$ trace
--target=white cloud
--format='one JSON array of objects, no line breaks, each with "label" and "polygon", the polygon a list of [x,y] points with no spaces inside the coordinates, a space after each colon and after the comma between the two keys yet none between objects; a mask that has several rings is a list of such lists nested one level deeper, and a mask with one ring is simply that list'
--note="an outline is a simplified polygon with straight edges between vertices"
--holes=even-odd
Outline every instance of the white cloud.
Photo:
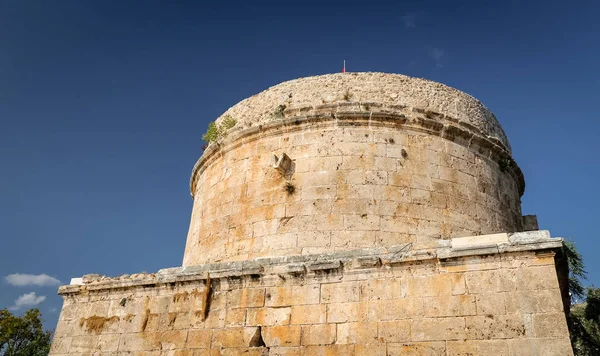
[{"label": "white cloud", "polygon": [[17,310],[21,308],[22,307],[30,307],[35,306],[43,302],[46,298],[46,296],[37,296],[35,292],[31,292],[23,295],[19,297],[19,298],[15,300],[15,305],[9,308],[9,309],[13,310]]},{"label": "white cloud", "polygon": [[52,308],[48,311],[51,313],[56,313],[58,311],[57,308]]},{"label": "white cloud", "polygon": [[446,54],[444,50],[439,48],[429,48],[429,53],[430,57],[435,61],[436,67],[440,68],[443,66],[442,61],[442,60]]},{"label": "white cloud", "polygon": [[10,284],[14,286],[28,286],[32,285],[39,286],[55,286],[60,285],[61,282],[57,279],[48,275],[44,274],[35,275],[27,274],[12,274],[5,277],[6,281]]},{"label": "white cloud", "polygon": [[401,16],[401,20],[406,28],[415,28],[416,26],[416,19],[415,14],[411,13],[404,14],[406,15]]}]

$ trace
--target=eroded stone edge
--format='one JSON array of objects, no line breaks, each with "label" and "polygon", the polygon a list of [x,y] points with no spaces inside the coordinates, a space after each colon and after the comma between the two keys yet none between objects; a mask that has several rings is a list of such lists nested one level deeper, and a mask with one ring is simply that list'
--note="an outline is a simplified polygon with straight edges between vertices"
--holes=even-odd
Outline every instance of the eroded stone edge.
[{"label": "eroded stone edge", "polygon": [[77,284],[61,286],[58,291],[59,295],[79,294],[84,292],[137,287],[152,286],[201,280],[248,276],[255,276],[275,274],[283,272],[293,274],[312,272],[331,269],[348,270],[370,268],[389,265],[436,259],[441,260],[463,257],[489,255],[517,252],[559,249],[563,246],[563,238],[551,238],[548,230],[508,233],[508,242],[493,245],[489,243],[474,243],[469,247],[452,248],[447,240],[440,240],[440,248],[413,250],[411,243],[385,248],[369,248],[325,254],[258,258],[244,261],[205,264],[196,266],[167,268],[154,273],[127,275],[111,278],[94,274],[84,275]]}]

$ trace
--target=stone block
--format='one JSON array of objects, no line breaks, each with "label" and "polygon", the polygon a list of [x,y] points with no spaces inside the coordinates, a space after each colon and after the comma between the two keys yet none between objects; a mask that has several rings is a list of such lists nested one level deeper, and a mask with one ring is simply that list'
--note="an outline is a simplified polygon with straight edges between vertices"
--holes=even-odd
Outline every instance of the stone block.
[{"label": "stone block", "polygon": [[505,269],[497,269],[495,270],[489,270],[477,271],[465,273],[465,278],[468,291],[472,294],[480,294],[504,292],[508,292],[516,290],[517,284],[517,278],[516,271]]},{"label": "stone block", "polygon": [[321,231],[329,231],[344,230],[344,224],[343,215],[339,214],[330,214],[326,215],[318,215],[311,217],[314,221],[316,226],[316,230]]},{"label": "stone block", "polygon": [[358,302],[360,298],[360,282],[343,282],[339,283],[335,283],[321,284],[321,303],[337,303]]},{"label": "stone block", "polygon": [[98,350],[103,352],[101,353],[116,352],[118,349],[120,338],[120,334],[107,334],[105,335],[100,335],[98,341],[96,348]]},{"label": "stone block", "polygon": [[212,300],[211,303],[211,307],[204,319],[203,314],[195,312],[190,315],[190,321],[192,324],[199,325],[204,320],[203,324],[205,328],[219,328],[224,326],[226,317],[226,309],[220,308],[220,309],[215,306],[214,310],[212,307]]},{"label": "stone block", "polygon": [[354,356],[355,345],[351,344],[337,344],[333,345],[309,345],[305,347],[303,355],[318,356],[330,356],[335,355]]},{"label": "stone block", "polygon": [[[68,354],[72,338],[73,337],[57,337],[55,336],[52,340],[51,348],[50,350],[50,354]],[[118,335],[117,338],[119,337]]]},{"label": "stone block", "polygon": [[328,345],[333,344],[336,340],[336,324],[318,324],[312,325],[302,326],[302,337],[301,341],[302,345]]},{"label": "stone block", "polygon": [[411,341],[411,333],[410,329],[411,323],[407,320],[402,320],[400,321],[384,321],[378,323],[378,337],[380,341],[388,343],[394,343],[407,342]]},{"label": "stone block", "polygon": [[185,346],[187,335],[187,331],[164,331],[162,332],[130,333],[121,335],[119,347],[119,352],[126,351],[142,351],[165,350],[171,350],[183,348]]},{"label": "stone block", "polygon": [[318,324],[325,323],[327,318],[327,308],[325,304],[315,304],[313,305],[299,305],[291,307],[291,324]]},{"label": "stone block", "polygon": [[242,288],[231,290],[227,295],[227,308],[239,308],[256,307],[260,307],[264,306],[265,302],[265,288]]},{"label": "stone block", "polygon": [[409,343],[387,343],[387,355],[390,356],[446,356],[446,342],[413,342]]},{"label": "stone block", "polygon": [[287,325],[290,323],[291,313],[291,307],[275,307],[271,308],[247,308],[247,320],[246,325],[251,326],[264,326],[283,325]]},{"label": "stone block", "polygon": [[506,315],[496,315],[474,316],[466,317],[466,324],[467,338],[476,340],[481,339],[506,339],[523,337],[526,333],[525,321],[521,314],[508,314]]},{"label": "stone block", "polygon": [[428,341],[461,340],[466,338],[465,318],[461,317],[449,317],[445,318],[436,318],[418,319],[412,320],[411,329],[412,341]]},{"label": "stone block", "polygon": [[227,327],[244,326],[246,321],[246,309],[244,308],[238,308],[232,309],[234,308],[230,309],[226,309],[225,327]]},{"label": "stone block", "polygon": [[474,247],[480,245],[499,244],[504,243],[508,243],[508,235],[505,233],[496,234],[475,236],[467,237],[455,238],[451,239],[452,247],[455,248],[461,248]]},{"label": "stone block", "polygon": [[282,346],[289,347],[296,346],[300,345],[301,330],[301,326],[289,326],[276,326],[266,327],[262,328],[262,336],[265,343],[268,347],[275,346],[277,347]]},{"label": "stone block", "polygon": [[360,344],[377,343],[377,322],[355,322],[353,323],[345,323],[337,324],[337,335],[336,344]]},{"label": "stone block", "polygon": [[371,247],[375,246],[376,242],[376,232],[374,231],[362,230],[364,231],[357,230],[353,231],[340,231],[332,232],[331,237],[331,246],[337,251],[341,251],[351,249],[364,248]]},{"label": "stone block", "polygon": [[[401,244],[413,243],[415,238],[405,232],[396,232],[380,231],[376,231],[376,246],[391,246]],[[383,218],[381,219],[383,225],[384,220],[386,220]]]},{"label": "stone block", "polygon": [[386,200],[388,205],[380,205],[378,213],[382,215],[390,211],[389,204],[392,204],[393,202],[402,203],[411,203],[410,188],[387,185],[388,186],[376,186],[372,189],[374,194],[372,198],[376,200],[380,203]]},{"label": "stone block", "polygon": [[269,356],[301,356],[302,354],[302,348],[300,347],[270,347],[269,350]]},{"label": "stone block", "polygon": [[[380,217],[376,215],[362,214],[349,214],[344,216],[344,224],[345,230],[352,231],[374,231],[379,230],[380,224]],[[372,241],[374,241],[374,234],[372,234]]]},{"label": "stone block", "polygon": [[79,328],[78,321],[74,320],[64,321],[59,319],[59,321],[55,330],[54,334],[54,338],[64,338],[76,335],[76,330],[80,329]]},{"label": "stone block", "polygon": [[540,290],[555,289],[559,287],[558,282],[556,269],[554,265],[548,265],[544,266],[539,266],[520,269],[517,275],[517,285],[519,290]]},{"label": "stone block", "polygon": [[501,315],[506,314],[506,302],[504,293],[491,293],[489,294],[482,294],[476,295],[477,315]]},{"label": "stone block", "polygon": [[559,288],[551,290],[539,290],[535,292],[527,291],[505,293],[507,313],[537,314],[538,313],[556,313],[563,312],[563,304]]},{"label": "stone block", "polygon": [[372,279],[364,281],[361,287],[361,299],[366,300],[395,299],[403,297],[403,284],[401,279],[391,278],[386,279]]},{"label": "stone block", "polygon": [[561,338],[568,334],[568,330],[567,325],[566,318],[564,313],[553,313],[549,314],[536,314],[532,315],[534,333],[535,337],[541,337],[539,338],[548,337]]},{"label": "stone block", "polygon": [[331,246],[331,232],[327,231],[309,231],[305,232],[298,233],[297,242],[297,246],[302,248],[307,247],[327,247]]},{"label": "stone block", "polygon": [[548,356],[572,356],[573,353],[570,341],[568,337],[563,337],[559,339],[547,338],[525,338],[509,340],[509,356],[537,356],[541,355]]},{"label": "stone block", "polygon": [[402,299],[382,300],[375,300],[368,303],[369,308],[368,313],[369,320],[383,321],[392,320],[407,319],[422,316],[423,314],[423,302],[422,298],[406,298]]},{"label": "stone block", "polygon": [[431,297],[424,297],[424,312],[425,317],[435,317],[458,316],[476,315],[476,301],[474,296],[464,295],[455,296],[445,295],[447,296]]},{"label": "stone block", "polygon": [[254,335],[257,328],[253,327],[235,327],[233,328],[224,328],[216,330],[213,330],[212,337],[212,347],[222,347],[227,348],[244,347],[248,347],[249,343],[251,339]]},{"label": "stone block", "polygon": [[327,199],[331,199],[335,198],[337,190],[335,185],[325,185],[321,186],[311,186],[303,187],[301,192],[303,201],[304,200]]},{"label": "stone block", "polygon": [[360,344],[355,344],[355,356],[387,356],[386,345],[387,344],[379,342],[380,343]]},{"label": "stone block", "polygon": [[509,350],[508,341],[504,340],[487,340],[483,341],[475,340],[467,340],[463,341],[449,341],[447,344],[447,356],[481,355],[508,356],[509,354]]},{"label": "stone block", "polygon": [[205,348],[210,348],[212,336],[212,330],[189,330],[186,342],[186,348],[190,349]]},{"label": "stone block", "polygon": [[334,259],[332,260],[318,260],[308,264],[307,269],[310,271],[326,271],[337,270],[341,268],[342,267],[341,262],[340,260]]},{"label": "stone block", "polygon": [[332,323],[353,322],[366,320],[369,310],[368,311],[369,306],[368,303],[361,302],[359,303],[337,303],[327,304],[327,322]]},{"label": "stone block", "polygon": [[229,348],[218,350],[220,349],[211,349],[211,356],[263,356],[267,350],[266,348],[262,347],[240,347],[238,348]]},{"label": "stone block", "polygon": [[463,274],[454,273],[440,274],[428,276],[421,276],[407,279],[407,296],[411,297],[426,296],[455,295],[465,294],[466,291],[465,286],[465,278]]},{"label": "stone block", "polygon": [[318,304],[320,300],[320,286],[317,284],[310,284],[312,285],[275,287],[266,288],[265,299],[265,306],[285,306],[309,304]]}]

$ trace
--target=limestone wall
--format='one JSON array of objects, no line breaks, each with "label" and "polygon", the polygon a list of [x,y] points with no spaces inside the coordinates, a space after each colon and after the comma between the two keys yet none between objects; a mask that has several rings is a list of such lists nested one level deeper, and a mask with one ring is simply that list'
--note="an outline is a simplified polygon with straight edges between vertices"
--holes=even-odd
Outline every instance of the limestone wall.
[{"label": "limestone wall", "polygon": [[[110,279],[88,277],[84,284],[61,287],[64,302],[50,355],[308,355],[496,355],[533,356],[572,355],[555,264],[555,253],[560,250],[561,240],[548,239],[537,233],[523,233],[519,238],[502,236],[504,243],[465,246],[457,240],[454,247],[423,252],[413,251],[406,245],[387,250],[372,249],[326,255],[288,257],[164,270],[156,274]],[[496,235],[488,238],[500,241]]]},{"label": "limestone wall", "polygon": [[[517,166],[502,167],[500,162],[509,157],[504,149],[476,132],[474,128],[459,125],[447,118],[406,108],[373,106],[366,111],[352,103],[328,105],[311,110],[312,115],[290,111],[286,119],[230,134],[222,142],[210,146],[196,166],[192,179],[194,202],[183,265],[187,266],[220,261],[230,261],[269,256],[312,254],[367,247],[386,246],[410,242],[417,248],[435,245],[437,239],[521,230],[520,196],[525,185]],[[293,160],[293,168],[286,176],[273,168],[273,157],[284,153]]]}]

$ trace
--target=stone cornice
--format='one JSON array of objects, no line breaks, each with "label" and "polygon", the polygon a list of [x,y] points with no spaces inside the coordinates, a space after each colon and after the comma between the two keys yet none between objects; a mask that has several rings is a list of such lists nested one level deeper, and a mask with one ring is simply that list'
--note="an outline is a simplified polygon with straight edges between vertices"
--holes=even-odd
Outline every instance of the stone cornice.
[{"label": "stone cornice", "polygon": [[385,266],[412,263],[419,261],[433,261],[448,262],[461,258],[536,251],[559,250],[563,245],[563,238],[551,238],[549,231],[535,231],[497,234],[446,240],[440,240],[437,248],[414,250],[411,244],[398,245],[387,248],[371,248],[325,254],[261,258],[251,260],[208,264],[196,266],[168,268],[150,274],[146,273],[109,278],[98,275],[84,275],[77,283],[59,287],[58,295],[68,295],[140,287],[150,287],[211,279],[253,277],[271,275],[298,275],[340,270],[346,273]]}]

